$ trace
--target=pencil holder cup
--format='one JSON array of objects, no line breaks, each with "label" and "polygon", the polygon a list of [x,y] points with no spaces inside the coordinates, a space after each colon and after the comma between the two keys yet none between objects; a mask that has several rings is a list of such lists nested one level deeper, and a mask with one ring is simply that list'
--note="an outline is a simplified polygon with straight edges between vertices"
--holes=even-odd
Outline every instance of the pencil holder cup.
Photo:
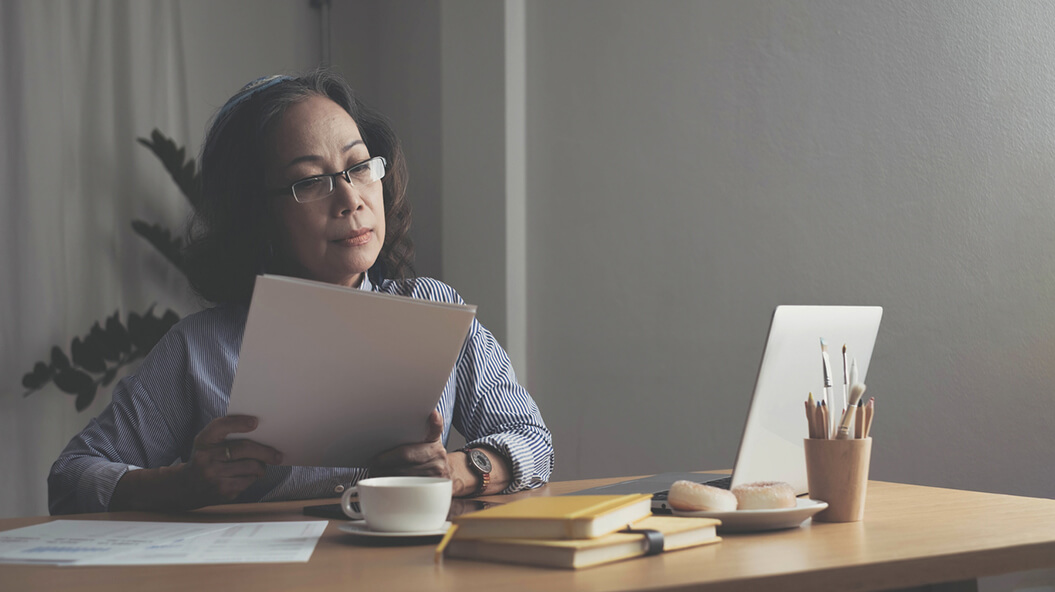
[{"label": "pencil holder cup", "polygon": [[823,522],[849,522],[862,521],[867,490],[872,438],[836,440],[828,439],[807,438],[804,443],[808,485],[810,498],[827,502],[828,507],[814,516],[812,520]]}]

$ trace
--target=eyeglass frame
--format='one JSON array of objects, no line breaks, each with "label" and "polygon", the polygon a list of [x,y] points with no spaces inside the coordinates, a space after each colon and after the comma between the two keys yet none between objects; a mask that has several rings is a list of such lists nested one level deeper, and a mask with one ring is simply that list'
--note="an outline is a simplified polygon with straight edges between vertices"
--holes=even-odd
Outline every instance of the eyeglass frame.
[{"label": "eyeglass frame", "polygon": [[[361,167],[379,159],[382,166],[382,174],[374,181],[365,186],[371,185],[382,180],[387,173],[387,161],[384,157],[379,155],[356,163],[346,169],[335,173],[329,174],[314,175],[300,179],[292,183],[287,187],[276,192],[277,195],[292,195],[294,199],[297,203],[310,203],[324,199],[332,195],[337,190],[337,177],[343,177],[352,187],[359,187],[365,185],[356,185],[352,180],[350,173],[351,170]],[[304,182],[325,179],[326,177],[330,180],[330,190],[326,194],[316,198],[304,201],[297,197],[295,186]]]}]

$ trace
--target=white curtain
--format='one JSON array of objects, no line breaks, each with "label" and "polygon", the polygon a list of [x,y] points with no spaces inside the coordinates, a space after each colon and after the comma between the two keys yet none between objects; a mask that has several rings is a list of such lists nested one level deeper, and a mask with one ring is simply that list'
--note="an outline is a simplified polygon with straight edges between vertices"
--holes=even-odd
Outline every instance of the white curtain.
[{"label": "white curtain", "polygon": [[51,387],[24,399],[21,377],[57,343],[68,351],[70,338],[85,334],[92,324],[119,309],[123,320],[129,311],[143,312],[151,303],[186,314],[195,308],[182,279],[146,242],[132,232],[129,222],[136,218],[180,231],[190,209],[156,158],[135,141],[157,128],[182,144],[189,136],[187,89],[179,8],[175,0],[134,1],[98,0],[2,0],[0,8],[0,178],[5,195],[0,205],[0,464],[0,517],[45,514],[47,469],[68,440],[110,400],[107,388],[85,412],[75,412],[72,398]]}]

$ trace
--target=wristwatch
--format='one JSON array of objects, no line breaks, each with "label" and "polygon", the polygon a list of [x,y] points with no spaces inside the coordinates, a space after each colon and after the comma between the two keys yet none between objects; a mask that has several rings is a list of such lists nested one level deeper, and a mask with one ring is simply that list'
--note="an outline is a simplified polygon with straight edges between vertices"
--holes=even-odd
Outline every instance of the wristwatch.
[{"label": "wristwatch", "polygon": [[474,495],[482,495],[488,486],[490,481],[490,473],[492,469],[492,465],[490,459],[482,450],[473,448],[466,448],[462,450],[466,453],[470,469],[480,476],[480,483]]}]

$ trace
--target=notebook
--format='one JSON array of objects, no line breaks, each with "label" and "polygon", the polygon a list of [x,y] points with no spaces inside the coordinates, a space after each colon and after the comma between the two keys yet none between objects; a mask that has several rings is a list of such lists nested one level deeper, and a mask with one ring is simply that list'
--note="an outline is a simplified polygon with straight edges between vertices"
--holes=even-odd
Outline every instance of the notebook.
[{"label": "notebook", "polygon": [[[589,539],[461,538],[456,534],[444,550],[447,557],[530,565],[577,569],[637,557],[719,542],[721,538],[716,535],[716,526],[721,523],[715,519],[662,516],[647,516],[628,525],[624,524],[619,531]],[[661,535],[658,539],[653,537],[657,533]]]},{"label": "notebook", "polygon": [[564,539],[588,539],[611,533],[650,514],[649,494],[628,494],[604,496],[551,496],[529,497],[502,504],[488,509],[457,516],[451,519],[454,538],[511,538]]},{"label": "notebook", "polygon": [[695,472],[670,472],[579,491],[569,495],[653,493],[652,512],[667,513],[666,492],[674,481],[684,479],[726,488],[759,481],[786,481],[801,495],[808,491],[802,439],[808,436],[804,404],[809,392],[820,398],[824,397],[822,361],[820,338],[827,340],[831,365],[834,403],[839,409],[842,405],[843,366],[842,345],[846,344],[848,361],[856,359],[860,381],[865,382],[882,314],[882,308],[877,306],[777,306],[773,313],[732,475]]}]

